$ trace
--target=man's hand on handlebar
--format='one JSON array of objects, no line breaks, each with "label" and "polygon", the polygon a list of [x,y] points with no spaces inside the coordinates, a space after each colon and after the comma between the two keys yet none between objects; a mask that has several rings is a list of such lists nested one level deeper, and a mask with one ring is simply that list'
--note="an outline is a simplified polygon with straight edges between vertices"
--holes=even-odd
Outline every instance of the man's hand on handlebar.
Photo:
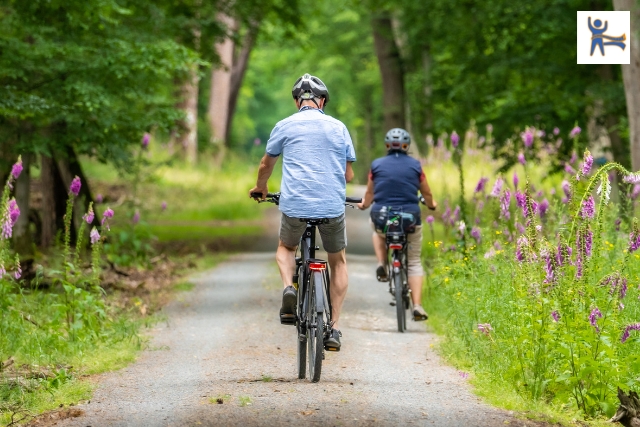
[{"label": "man's hand on handlebar", "polygon": [[267,187],[260,188],[256,186],[257,187],[255,187],[249,191],[249,197],[252,198],[257,201],[260,200],[259,198],[254,197],[255,193],[259,193],[262,195],[261,200],[265,201],[268,191]]},{"label": "man's hand on handlebar", "polygon": [[425,196],[420,195],[419,198],[419,202],[425,205],[428,209],[433,211],[436,210],[436,209],[438,205],[436,201],[434,200],[432,206],[427,205],[426,201],[424,197]]}]

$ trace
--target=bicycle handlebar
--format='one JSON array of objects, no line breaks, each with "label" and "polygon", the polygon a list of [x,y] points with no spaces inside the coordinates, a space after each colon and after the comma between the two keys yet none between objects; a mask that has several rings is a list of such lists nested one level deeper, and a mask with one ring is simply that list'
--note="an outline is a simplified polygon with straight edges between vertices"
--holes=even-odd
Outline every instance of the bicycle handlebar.
[{"label": "bicycle handlebar", "polygon": [[434,211],[437,209],[435,208],[429,207],[426,203],[426,202],[425,198],[421,195],[419,197],[419,202],[426,206],[429,210]]},{"label": "bicycle handlebar", "polygon": [[[266,198],[265,202],[276,203],[274,204],[279,204],[280,194],[279,192],[277,193],[267,193],[265,197]],[[363,200],[361,198],[347,197],[345,199],[345,203],[359,203]],[[264,194],[256,192],[251,193],[251,197],[255,199],[259,202],[263,202],[262,198]]]}]

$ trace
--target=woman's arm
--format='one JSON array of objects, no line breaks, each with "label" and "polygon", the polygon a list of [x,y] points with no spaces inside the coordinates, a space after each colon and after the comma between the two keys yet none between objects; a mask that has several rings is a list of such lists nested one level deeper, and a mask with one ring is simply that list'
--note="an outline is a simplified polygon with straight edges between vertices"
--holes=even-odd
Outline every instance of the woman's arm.
[{"label": "woman's arm", "polygon": [[357,206],[360,210],[364,210],[369,208],[373,202],[374,198],[374,188],[372,179],[369,177],[366,191],[364,196],[362,202],[357,205]]},{"label": "woman's arm", "polygon": [[426,178],[426,177],[421,181],[420,186],[420,191],[425,200],[427,207],[433,210],[437,209],[437,202],[435,202]]}]

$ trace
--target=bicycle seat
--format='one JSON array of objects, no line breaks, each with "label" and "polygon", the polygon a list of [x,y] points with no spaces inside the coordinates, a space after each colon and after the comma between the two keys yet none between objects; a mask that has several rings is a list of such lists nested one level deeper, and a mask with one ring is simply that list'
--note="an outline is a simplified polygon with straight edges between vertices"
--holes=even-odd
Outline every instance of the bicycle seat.
[{"label": "bicycle seat", "polygon": [[406,235],[402,232],[387,232],[386,235],[386,242],[389,243],[405,243],[406,241]]},{"label": "bicycle seat", "polygon": [[300,218],[301,223],[302,222],[306,222],[307,224],[316,226],[322,224],[327,224],[329,223],[329,219],[325,218],[321,218],[317,219],[313,218]]}]

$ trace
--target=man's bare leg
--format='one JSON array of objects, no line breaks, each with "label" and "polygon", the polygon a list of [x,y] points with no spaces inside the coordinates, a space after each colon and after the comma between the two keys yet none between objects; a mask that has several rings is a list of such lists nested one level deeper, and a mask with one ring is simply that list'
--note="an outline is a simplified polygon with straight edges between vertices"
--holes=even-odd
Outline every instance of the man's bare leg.
[{"label": "man's bare leg", "polygon": [[421,305],[421,295],[423,279],[424,276],[409,276],[408,280],[411,291],[412,297],[412,301],[414,305]]},{"label": "man's bare leg", "polygon": [[279,269],[283,283],[284,287],[285,288],[293,285],[293,276],[295,268],[295,247],[293,248],[285,246],[283,242],[279,240],[279,244],[276,253],[276,259]]},{"label": "man's bare leg", "polygon": [[335,253],[328,253],[328,258],[331,275],[330,293],[332,308],[332,319],[334,322],[333,328],[339,329],[338,325],[342,307],[346,294],[348,286],[348,274],[346,260],[346,253],[344,249],[342,251]]}]

